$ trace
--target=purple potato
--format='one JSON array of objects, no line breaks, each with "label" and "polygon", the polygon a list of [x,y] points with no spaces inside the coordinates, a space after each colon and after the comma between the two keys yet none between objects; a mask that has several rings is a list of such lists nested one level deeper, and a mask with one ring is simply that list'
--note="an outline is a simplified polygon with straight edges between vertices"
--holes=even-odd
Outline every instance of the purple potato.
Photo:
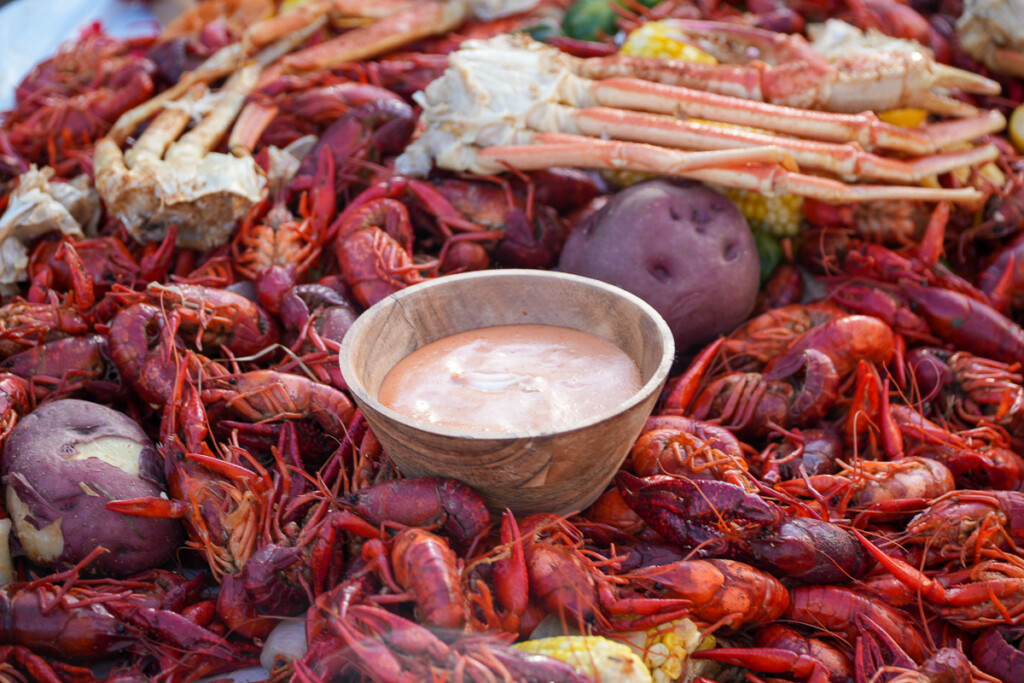
[{"label": "purple potato", "polygon": [[561,271],[594,278],[625,289],[645,300],[663,316],[674,334],[678,354],[703,344],[735,328],[748,317],[754,306],[759,287],[760,267],[755,243],[745,217],[729,199],[697,182],[656,178],[624,189],[571,233],[564,246],[559,265]]},{"label": "purple potato", "polygon": [[88,564],[87,571],[115,577],[125,577],[158,566],[169,560],[185,539],[179,520],[133,516],[104,509],[107,501],[165,495],[162,459],[140,426],[121,412],[85,400],[65,399],[43,405],[18,422],[5,441],[0,459],[0,472],[5,490],[7,511],[13,521],[15,534],[31,562],[61,570],[78,563],[99,545],[109,550]]}]

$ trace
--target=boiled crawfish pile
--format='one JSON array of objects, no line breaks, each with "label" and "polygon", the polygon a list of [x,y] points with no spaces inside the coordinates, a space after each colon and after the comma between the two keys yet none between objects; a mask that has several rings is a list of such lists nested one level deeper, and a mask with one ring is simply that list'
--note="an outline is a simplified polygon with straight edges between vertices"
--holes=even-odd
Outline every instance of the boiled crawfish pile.
[{"label": "boiled crawfish pile", "polygon": [[[587,680],[566,663],[510,647],[540,626],[617,638],[687,620],[705,636],[681,669],[657,679],[857,681],[1024,681],[1024,328],[1024,165],[1006,139],[992,136],[1004,184],[949,177],[947,185],[977,181],[988,199],[974,208],[909,203],[803,204],[809,230],[786,245],[789,258],[768,278],[755,316],[698,353],[669,385],[613,484],[591,507],[572,517],[494,515],[474,490],[453,479],[401,477],[350,398],[336,361],[341,339],[361,311],[401,288],[450,273],[494,267],[554,268],[565,236],[609,193],[603,177],[570,169],[488,176],[439,172],[417,180],[396,174],[394,161],[418,131],[412,95],[442,73],[459,42],[547,21],[544,7],[490,22],[478,16],[378,55],[323,60],[323,48],[358,32],[306,22],[302,48],[243,88],[241,70],[218,61],[235,48],[278,44],[230,16],[180,24],[162,38],[117,41],[92,28],[19,85],[17,106],[0,121],[3,299],[0,309],[0,439],[40,404],[74,396],[106,404],[132,417],[153,437],[164,460],[168,497],[110,501],[107,508],[124,514],[179,518],[189,538],[173,564],[128,577],[100,577],[90,567],[102,548],[73,567],[32,567],[15,549],[12,581],[0,589],[0,676],[5,680],[194,680],[260,665],[262,646],[279,625],[299,623],[302,645],[262,663],[270,680]],[[171,143],[205,113],[204,80],[189,76],[215,67],[237,84],[239,122],[228,138],[208,140],[207,153],[252,158],[263,191],[239,215],[217,247],[194,242],[184,223],[132,226],[99,201],[90,181],[113,168],[93,148],[154,96],[167,95],[167,115],[138,119],[125,136]],[[671,16],[729,21],[790,32],[830,16],[920,41],[941,61],[983,72],[1003,83],[1003,97],[963,95],[964,102],[1009,112],[1024,96],[1020,79],[1004,70],[1007,58],[963,52],[957,33],[958,2],[751,0],[741,9],[731,3],[663,2],[653,10],[624,1],[620,26]],[[552,41],[582,57],[608,55],[610,44],[562,39]],[[123,174],[144,167],[126,153]]]}]

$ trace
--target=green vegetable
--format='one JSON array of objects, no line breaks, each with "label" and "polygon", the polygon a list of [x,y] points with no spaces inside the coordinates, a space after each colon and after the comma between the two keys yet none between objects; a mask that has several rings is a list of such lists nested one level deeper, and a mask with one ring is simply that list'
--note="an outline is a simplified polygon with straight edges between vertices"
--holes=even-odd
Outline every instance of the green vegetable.
[{"label": "green vegetable", "polygon": [[[612,0],[578,0],[567,9],[562,24],[562,31],[569,37],[582,40],[596,40],[602,34],[610,36],[615,34],[617,30],[617,15],[612,6]],[[661,0],[641,0],[641,4],[647,7],[653,7]]]},{"label": "green vegetable", "polygon": [[777,266],[783,259],[783,254],[781,246],[777,237],[769,232],[758,229],[753,229],[752,231],[760,263],[761,282],[762,286]]},{"label": "green vegetable", "polygon": [[561,31],[556,21],[543,21],[523,29],[522,31],[538,42],[544,42],[552,36],[560,35]]}]

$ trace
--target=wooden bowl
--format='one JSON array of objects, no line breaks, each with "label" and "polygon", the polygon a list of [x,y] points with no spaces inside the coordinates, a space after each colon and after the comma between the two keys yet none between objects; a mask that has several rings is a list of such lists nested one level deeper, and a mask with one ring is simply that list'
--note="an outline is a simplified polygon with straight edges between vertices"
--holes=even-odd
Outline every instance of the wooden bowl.
[{"label": "wooden bowl", "polygon": [[[494,512],[509,508],[519,515],[545,511],[567,515],[585,508],[602,493],[623,462],[660,394],[674,357],[674,343],[669,327],[653,308],[631,293],[594,279],[550,271],[506,269],[445,276],[401,290],[365,311],[346,334],[340,352],[341,371],[351,392],[381,444],[405,476],[443,476],[457,478],[480,492]],[[424,425],[383,406],[378,400],[379,387],[392,366],[419,347],[455,333],[490,326],[521,323],[550,324],[590,332],[614,343],[635,360],[641,372],[642,388],[624,404],[564,430],[544,431],[526,429],[505,435],[454,430]]]}]

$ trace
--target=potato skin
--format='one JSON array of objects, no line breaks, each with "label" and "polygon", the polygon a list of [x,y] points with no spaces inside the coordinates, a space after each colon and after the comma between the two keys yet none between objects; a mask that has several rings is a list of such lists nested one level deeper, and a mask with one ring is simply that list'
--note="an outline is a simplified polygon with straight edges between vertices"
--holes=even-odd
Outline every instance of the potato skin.
[{"label": "potato skin", "polygon": [[[161,565],[169,559],[185,540],[179,520],[132,516],[105,510],[107,501],[159,495],[165,492],[162,459],[143,430],[126,415],[96,403],[74,399],[65,399],[43,405],[21,420],[7,437],[0,455],[0,472],[5,491],[9,488],[29,507],[33,526],[40,530],[60,518],[64,541],[63,550],[52,566],[59,569],[74,565],[100,545],[110,550],[89,564],[87,571],[115,577],[123,577]],[[69,459],[83,444],[110,437],[125,439],[142,444],[138,476],[97,458]]]},{"label": "potato skin", "polygon": [[620,191],[601,209],[572,231],[564,247],[558,267],[562,271],[594,278],[620,287],[644,299],[664,317],[673,333],[679,354],[729,332],[746,319],[753,308],[759,288],[760,266],[754,239],[744,216],[732,202],[707,186],[688,180],[658,179],[640,183]]}]

